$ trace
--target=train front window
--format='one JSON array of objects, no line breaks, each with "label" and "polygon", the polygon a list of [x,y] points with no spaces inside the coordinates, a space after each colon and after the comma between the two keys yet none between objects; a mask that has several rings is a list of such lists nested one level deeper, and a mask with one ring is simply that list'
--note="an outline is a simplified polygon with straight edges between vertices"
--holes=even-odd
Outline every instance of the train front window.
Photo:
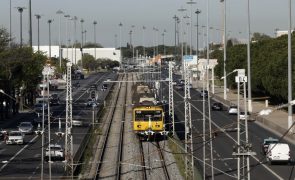
[{"label": "train front window", "polygon": [[135,120],[138,121],[161,121],[162,117],[162,112],[161,110],[151,111],[144,111],[139,110],[135,111]]}]

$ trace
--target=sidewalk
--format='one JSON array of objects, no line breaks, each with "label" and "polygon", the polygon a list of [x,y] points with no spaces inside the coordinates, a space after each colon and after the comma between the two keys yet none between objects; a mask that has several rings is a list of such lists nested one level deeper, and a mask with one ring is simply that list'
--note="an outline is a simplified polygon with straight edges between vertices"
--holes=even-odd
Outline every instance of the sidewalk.
[{"label": "sidewalk", "polygon": [[[265,100],[261,99],[262,100],[254,100],[256,99],[252,100],[252,110],[251,116],[255,121],[258,125],[262,126],[267,129],[280,136],[281,136],[286,133],[286,132],[288,128],[288,112],[283,110],[277,110],[266,116],[262,116],[258,114],[261,110],[268,109],[272,109],[273,111],[276,107],[270,105],[266,106]],[[215,86],[214,94],[212,94],[212,88],[210,88],[210,96],[214,99],[218,101],[223,103],[228,106],[230,105],[237,104],[238,95],[235,91],[229,90],[227,93],[227,100],[224,99],[224,91],[223,86],[219,87],[220,86]],[[283,138],[292,143],[295,136],[294,133],[289,133]],[[192,82],[193,88],[201,89],[200,88],[202,87],[202,83],[195,81]],[[241,109],[244,109],[244,100],[242,95],[240,95],[240,99]],[[295,116],[293,114],[293,120]]]}]

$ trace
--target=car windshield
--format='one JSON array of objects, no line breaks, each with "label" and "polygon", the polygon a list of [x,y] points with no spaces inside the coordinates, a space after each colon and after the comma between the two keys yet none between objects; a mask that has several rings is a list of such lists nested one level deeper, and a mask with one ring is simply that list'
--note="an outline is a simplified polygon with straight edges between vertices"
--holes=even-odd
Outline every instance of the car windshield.
[{"label": "car windshield", "polygon": [[264,145],[268,145],[274,143],[278,143],[278,140],[276,139],[272,139],[274,140],[265,140]]},{"label": "car windshield", "polygon": [[23,127],[30,127],[32,125],[29,123],[21,123],[20,126]]},{"label": "car windshield", "polygon": [[19,132],[11,132],[10,131],[9,136],[20,136],[23,135]]}]

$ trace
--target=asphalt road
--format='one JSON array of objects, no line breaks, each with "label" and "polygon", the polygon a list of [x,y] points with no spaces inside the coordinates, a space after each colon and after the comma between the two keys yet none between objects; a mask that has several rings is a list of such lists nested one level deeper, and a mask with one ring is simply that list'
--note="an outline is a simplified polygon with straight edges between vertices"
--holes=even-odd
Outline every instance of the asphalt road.
[{"label": "asphalt road", "polygon": [[[233,115],[228,115],[227,107],[225,105],[223,111],[211,111],[212,129],[217,132],[216,136],[212,139],[213,147],[214,179],[236,179],[237,175],[237,161],[233,155],[233,146],[237,144],[237,131],[227,132],[223,132],[220,130],[233,130],[237,125],[237,116]],[[272,137],[280,139],[280,137],[262,127],[255,122],[248,122],[249,130],[249,141],[252,145],[252,151],[256,152],[256,155],[250,158],[251,171],[250,169],[251,179],[266,179],[270,180],[275,179],[295,179],[294,168],[294,163],[269,165],[266,160],[265,156],[261,152],[261,145],[264,138]],[[191,89],[192,116],[193,130],[194,154],[196,158],[195,165],[202,169],[203,165],[203,142],[202,138],[203,128],[203,104],[199,90]],[[182,139],[184,139],[184,104],[183,99],[184,91],[174,89],[175,112],[176,116],[176,128],[178,136]],[[211,179],[210,154],[209,132],[208,121],[208,104],[206,100],[205,106],[206,108],[206,161],[206,179]],[[294,144],[290,144],[291,154],[291,158],[294,158],[295,154],[294,152],[295,148]],[[242,142],[243,143],[245,139],[245,132],[241,134]],[[248,171],[243,169],[241,164],[241,173],[244,174]],[[164,88],[167,89],[167,84],[163,83]],[[241,126],[242,132],[244,129],[243,123]],[[214,101],[215,100],[211,99],[211,106]]]},{"label": "asphalt road", "polygon": [[[22,179],[39,178],[41,173],[41,149],[42,145],[40,136],[34,135],[26,135],[24,145],[7,145],[3,142],[0,143],[0,179],[5,179],[9,178]],[[101,91],[100,88],[105,80],[109,78],[112,79],[117,75],[113,73],[97,73],[92,75],[91,75],[83,80],[79,80],[80,87],[76,88],[73,87],[73,118],[78,117],[83,120],[85,126],[81,127],[73,127],[73,139],[74,155],[92,124],[92,108],[87,108],[84,103],[86,103],[90,95],[89,87],[95,83],[98,85],[96,96],[98,102],[102,103],[108,94],[109,88],[105,91]],[[58,120],[61,116],[62,126],[62,130],[64,129],[65,105],[65,92],[58,91],[61,100],[61,104],[57,106],[52,106],[51,131],[51,143],[64,145],[64,137],[59,137],[55,135],[55,132],[59,131],[58,126]],[[51,169],[52,177],[61,176],[64,174],[64,163],[60,161],[54,161],[51,165]],[[34,113],[26,114],[26,117],[21,120],[23,121],[33,121],[33,118],[37,116]],[[49,173],[48,163],[44,162],[44,177],[48,177]],[[18,122],[12,122],[7,129],[16,129]],[[47,136],[48,132],[46,127],[45,138],[45,149],[48,144],[48,138]],[[72,84],[73,84],[78,80],[73,80]],[[101,106],[99,105],[96,110]]]}]

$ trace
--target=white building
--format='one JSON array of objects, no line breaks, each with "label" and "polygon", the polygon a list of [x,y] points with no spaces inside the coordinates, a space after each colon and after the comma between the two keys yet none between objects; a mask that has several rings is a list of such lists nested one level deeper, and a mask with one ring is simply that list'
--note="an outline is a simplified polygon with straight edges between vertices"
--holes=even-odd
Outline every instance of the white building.
[{"label": "white building", "polygon": [[[114,48],[83,48],[83,54],[85,54],[86,53],[91,55],[97,59],[109,59],[115,61],[121,62],[121,51]],[[73,64],[77,64],[80,59],[81,61],[81,53],[80,48],[75,48],[77,49],[71,48],[62,48],[61,53],[62,51],[62,57],[70,60]],[[59,46],[51,46],[51,57],[55,57],[58,58],[59,56]],[[40,51],[44,52],[47,57],[49,54],[49,46],[40,46]],[[38,49],[38,46],[33,46],[33,49],[35,53]]]},{"label": "white building", "polygon": [[[284,30],[276,30],[276,37],[279,37],[283,35],[288,35],[288,31]],[[291,30],[291,32],[292,34],[294,30]]]}]

